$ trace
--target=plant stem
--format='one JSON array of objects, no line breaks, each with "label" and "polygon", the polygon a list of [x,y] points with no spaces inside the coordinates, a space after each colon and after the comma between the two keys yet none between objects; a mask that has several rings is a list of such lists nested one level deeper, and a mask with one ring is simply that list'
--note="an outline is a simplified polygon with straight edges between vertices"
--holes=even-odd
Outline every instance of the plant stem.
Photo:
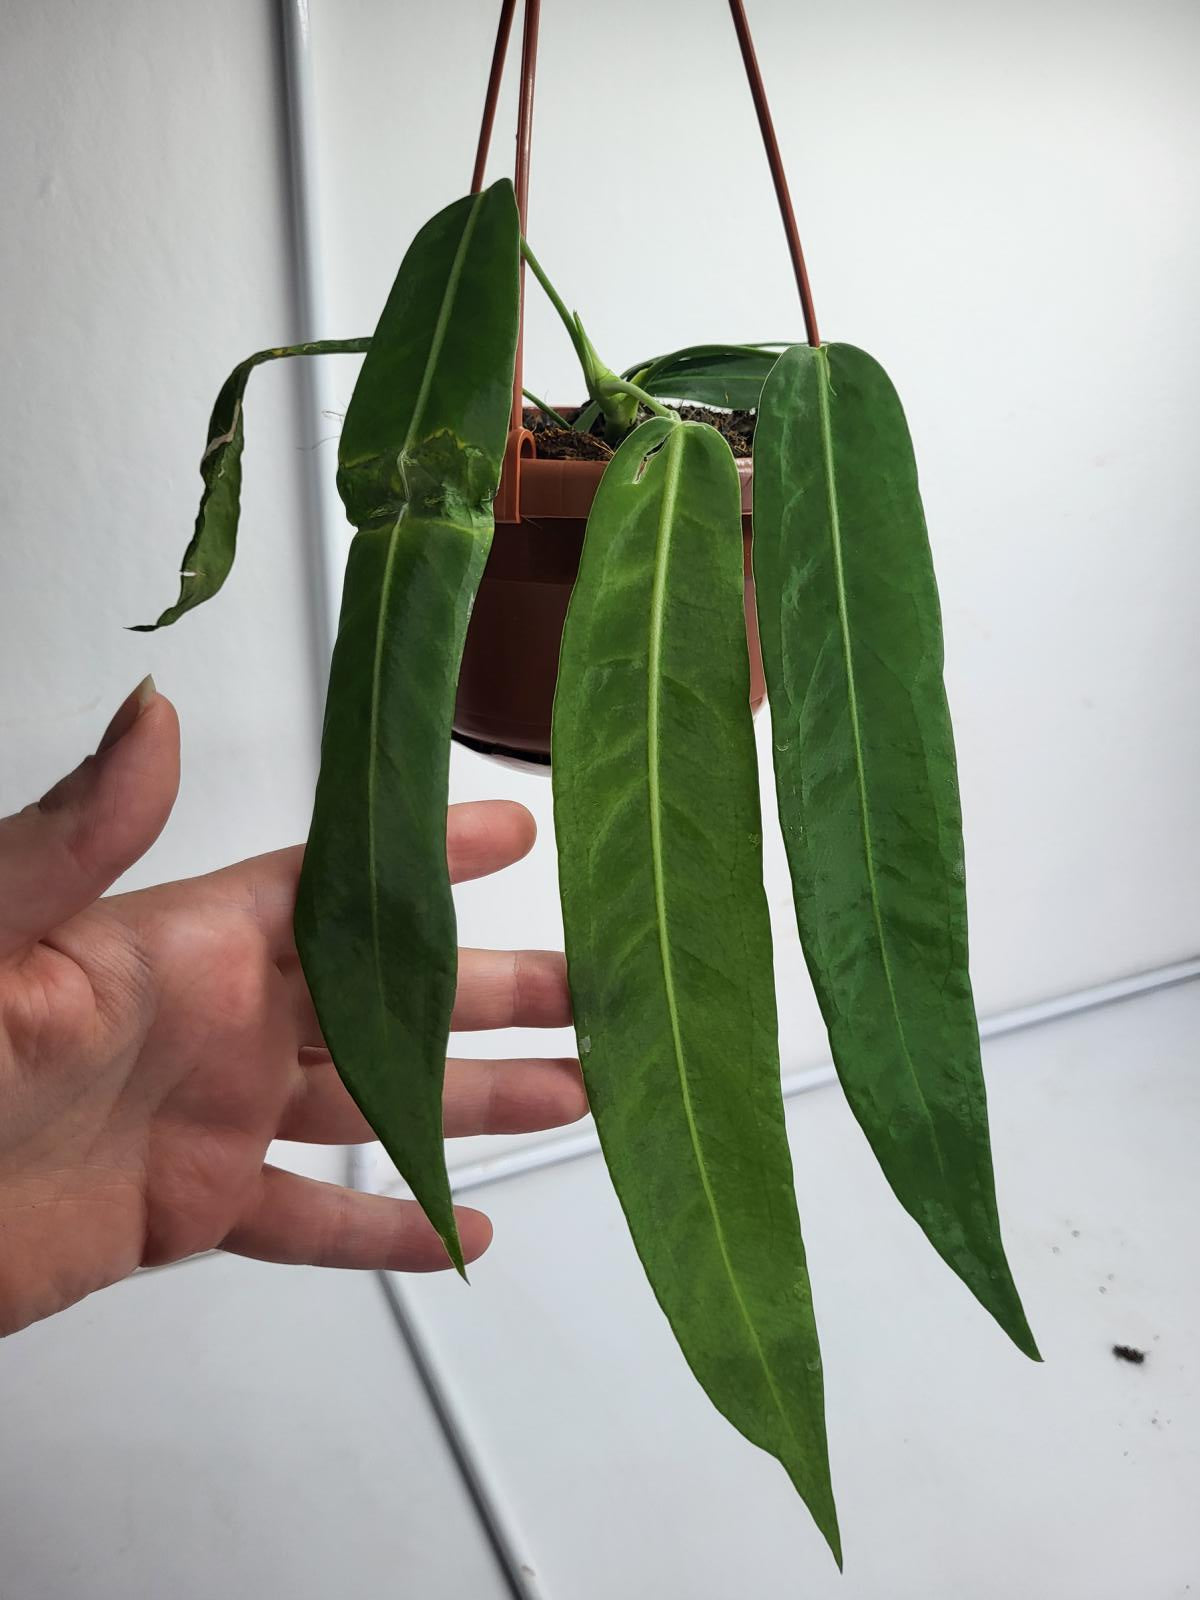
[{"label": "plant stem", "polygon": [[655,415],[674,421],[679,421],[678,414],[656,400],[643,389],[626,379],[614,377],[603,382],[600,386],[600,394],[625,394],[635,399]]},{"label": "plant stem", "polygon": [[588,356],[577,321],[571,314],[526,241],[522,235],[521,244],[522,256],[534,274],[563,323],[586,375],[588,371]]},{"label": "plant stem", "polygon": [[572,425],[563,418],[561,414],[556,411],[532,392],[527,389],[523,389],[523,395],[535,408],[539,410],[550,420],[563,429],[571,431]]},{"label": "plant stem", "polygon": [[669,414],[641,391],[621,379],[603,362],[590,342],[577,313],[570,312],[522,235],[521,244],[522,257],[534,274],[567,330],[583,372],[589,397],[604,412],[606,441],[612,444],[619,442],[633,427],[636,417],[636,402],[641,401],[663,416]]}]

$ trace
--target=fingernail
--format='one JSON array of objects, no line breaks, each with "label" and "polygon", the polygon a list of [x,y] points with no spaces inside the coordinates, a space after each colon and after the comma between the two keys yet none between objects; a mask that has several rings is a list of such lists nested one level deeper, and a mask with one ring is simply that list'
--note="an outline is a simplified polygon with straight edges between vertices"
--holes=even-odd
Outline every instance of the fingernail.
[{"label": "fingernail", "polygon": [[96,750],[97,755],[103,754],[117,743],[134,725],[157,694],[157,690],[153,677],[148,674],[126,698],[111,720]]}]

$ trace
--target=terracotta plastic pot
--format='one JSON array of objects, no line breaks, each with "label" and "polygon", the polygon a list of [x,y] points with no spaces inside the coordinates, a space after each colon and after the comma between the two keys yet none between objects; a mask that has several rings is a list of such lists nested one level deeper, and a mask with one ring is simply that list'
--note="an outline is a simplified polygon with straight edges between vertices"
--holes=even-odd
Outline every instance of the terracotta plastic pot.
[{"label": "terracotta plastic pot", "polygon": [[[524,764],[549,766],[551,717],[562,631],[581,553],[587,516],[604,469],[604,462],[546,460],[526,457],[519,461],[519,486],[502,482],[493,544],[468,627],[453,725],[457,740],[483,753]],[[757,712],[765,697],[750,561],[750,460],[737,462],[742,488],[746,626],[749,650],[752,707]],[[505,520],[519,491],[521,521]]]}]

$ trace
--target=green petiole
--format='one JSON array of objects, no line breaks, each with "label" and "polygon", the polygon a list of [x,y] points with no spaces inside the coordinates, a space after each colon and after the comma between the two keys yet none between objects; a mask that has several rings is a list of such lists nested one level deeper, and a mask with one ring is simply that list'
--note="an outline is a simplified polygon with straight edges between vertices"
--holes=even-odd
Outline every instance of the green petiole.
[{"label": "green petiole", "polygon": [[590,399],[599,406],[605,418],[605,436],[609,443],[617,443],[629,433],[636,421],[639,397],[620,387],[607,386],[624,383],[611,368],[601,361],[585,331],[578,314],[570,312],[524,237],[521,238],[521,254],[546,294],[567,331],[580,363]]},{"label": "green petiole", "polygon": [[675,423],[680,421],[678,414],[656,400],[643,389],[629,380],[615,377],[604,381],[600,384],[598,397],[602,406],[604,396],[626,395],[657,416]]},{"label": "green petiole", "polygon": [[572,429],[572,424],[565,420],[560,413],[555,410],[531,391],[523,388],[522,393],[524,398],[556,425],[568,431]]}]

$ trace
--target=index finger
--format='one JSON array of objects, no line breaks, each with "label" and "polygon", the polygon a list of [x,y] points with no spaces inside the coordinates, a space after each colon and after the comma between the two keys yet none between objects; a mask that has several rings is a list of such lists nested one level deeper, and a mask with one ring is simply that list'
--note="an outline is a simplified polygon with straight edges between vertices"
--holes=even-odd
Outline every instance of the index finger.
[{"label": "index finger", "polygon": [[488,875],[520,860],[531,850],[536,838],[536,824],[532,814],[522,805],[514,801],[490,800],[457,804],[449,807],[447,815],[447,856],[451,881],[455,883]]}]

